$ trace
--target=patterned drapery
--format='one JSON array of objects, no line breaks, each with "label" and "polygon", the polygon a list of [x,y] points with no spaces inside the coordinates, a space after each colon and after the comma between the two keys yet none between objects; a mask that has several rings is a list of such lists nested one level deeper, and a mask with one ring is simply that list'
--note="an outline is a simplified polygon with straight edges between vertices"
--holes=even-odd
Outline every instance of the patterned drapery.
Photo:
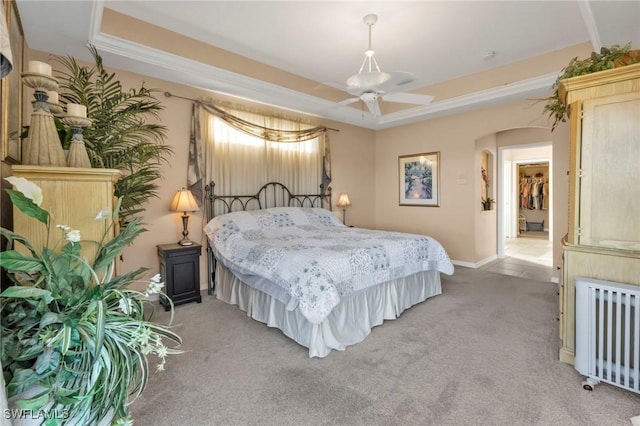
[{"label": "patterned drapery", "polygon": [[[229,168],[220,152],[216,153],[212,147],[216,131],[211,124],[211,116],[215,117],[234,129],[251,136],[272,143],[299,143],[316,139],[321,143],[319,152],[321,156],[318,174],[318,181],[312,184],[314,189],[309,191],[309,185],[303,185],[296,188],[295,184],[290,188],[294,191],[301,190],[310,193],[319,193],[319,183],[326,189],[331,181],[330,147],[328,129],[322,126],[302,128],[301,124],[288,120],[238,112],[232,113],[214,105],[201,101],[193,102],[188,173],[188,184],[196,199],[201,203],[205,185],[214,179],[214,163],[217,162],[219,168]],[[218,171],[218,180],[225,180],[226,186],[222,187],[222,192],[241,193],[248,191],[238,179],[243,179],[246,171],[239,170],[240,166],[236,165],[233,179],[230,175],[231,171]],[[267,154],[276,169],[287,169],[287,162],[310,161],[306,159],[294,158],[295,154],[288,154],[280,160],[272,160],[273,154]],[[251,171],[257,160],[252,152],[242,167]],[[313,169],[313,164],[302,164],[296,166],[305,170]],[[235,154],[243,148],[225,148],[228,150],[233,149]],[[264,124],[259,124],[254,121],[260,121]],[[222,133],[218,127],[217,133]],[[241,113],[247,117],[240,117]],[[290,175],[295,171],[288,171]]]}]

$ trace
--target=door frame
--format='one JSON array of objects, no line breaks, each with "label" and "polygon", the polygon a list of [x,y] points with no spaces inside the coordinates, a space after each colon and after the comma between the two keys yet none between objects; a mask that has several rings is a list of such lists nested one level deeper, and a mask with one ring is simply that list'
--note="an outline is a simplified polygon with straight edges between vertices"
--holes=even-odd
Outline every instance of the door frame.
[{"label": "door frame", "polygon": [[[518,178],[517,173],[517,166],[520,164],[525,164],[549,162],[549,240],[553,241],[553,195],[552,191],[553,185],[553,148],[551,140],[537,143],[504,146],[498,147],[498,158],[497,162],[498,168],[498,192],[497,219],[498,223],[497,230],[497,254],[498,258],[504,258],[506,232],[504,228],[506,222],[510,223],[511,230],[510,235],[517,235],[518,217],[518,198],[515,190]],[[542,147],[549,147],[549,155],[544,157],[539,157],[515,160],[505,160],[505,151],[524,150]],[[505,172],[505,163],[510,169],[510,173]],[[506,177],[510,177],[511,181],[505,182]]]}]

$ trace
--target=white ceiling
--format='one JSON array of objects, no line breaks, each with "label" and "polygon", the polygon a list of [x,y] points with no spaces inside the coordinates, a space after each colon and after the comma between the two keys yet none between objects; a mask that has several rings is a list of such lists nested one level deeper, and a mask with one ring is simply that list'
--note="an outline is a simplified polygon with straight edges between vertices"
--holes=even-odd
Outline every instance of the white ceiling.
[{"label": "white ceiling", "polygon": [[[374,129],[394,126],[481,105],[548,93],[558,71],[476,93],[472,93],[375,118],[357,108],[341,107],[323,97],[300,93],[293,90],[133,43],[101,32],[100,24],[104,7],[153,24],[329,86],[343,87],[347,78],[359,70],[368,41],[368,30],[361,18],[370,12],[380,16],[373,29],[372,44],[382,71],[410,71],[417,79],[403,90],[416,90],[589,41],[595,50],[602,46],[631,43],[635,47],[640,46],[640,1],[395,1],[379,2],[357,1],[227,1],[55,1],[17,0],[28,44],[33,49],[89,60],[86,43],[91,42],[99,49],[107,66],[134,72]],[[490,52],[495,52],[491,58],[484,58]]]}]

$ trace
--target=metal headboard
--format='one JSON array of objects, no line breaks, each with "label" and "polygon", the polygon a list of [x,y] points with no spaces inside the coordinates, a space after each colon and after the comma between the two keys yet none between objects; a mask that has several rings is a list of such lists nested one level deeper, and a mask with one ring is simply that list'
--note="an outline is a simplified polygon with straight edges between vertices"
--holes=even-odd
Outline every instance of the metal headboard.
[{"label": "metal headboard", "polygon": [[292,194],[290,190],[283,184],[278,182],[270,182],[262,186],[255,195],[215,195],[215,182],[211,181],[205,188],[205,195],[204,200],[207,222],[217,215],[224,214],[235,211],[258,210],[276,207],[316,207],[332,209],[331,186],[325,189],[323,185],[320,185],[320,193],[316,194]]},{"label": "metal headboard", "polygon": [[[331,186],[325,189],[324,185],[320,185],[320,194],[293,194],[284,184],[277,182],[270,182],[264,185],[253,195],[215,195],[215,182],[211,181],[205,188],[205,195],[203,200],[207,222],[217,215],[225,214],[235,211],[258,210],[276,207],[316,207],[332,209]],[[212,294],[215,286],[215,272],[216,260],[209,242],[207,239],[208,267],[208,294]]]}]

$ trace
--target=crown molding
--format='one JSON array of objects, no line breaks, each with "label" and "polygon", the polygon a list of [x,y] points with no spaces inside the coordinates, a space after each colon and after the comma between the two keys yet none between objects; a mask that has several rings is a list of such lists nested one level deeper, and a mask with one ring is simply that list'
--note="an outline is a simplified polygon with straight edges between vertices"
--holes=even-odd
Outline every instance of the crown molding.
[{"label": "crown molding", "polygon": [[579,1],[578,4],[585,26],[590,38],[594,51],[600,51],[602,45],[598,29],[592,9],[589,1]]},{"label": "crown molding", "polygon": [[416,117],[422,120],[467,111],[479,107],[494,105],[512,100],[535,96],[543,96],[548,94],[558,75],[557,73],[551,73],[501,86],[483,90],[436,102],[423,106],[382,116],[378,121],[379,129],[417,121]]},{"label": "crown molding", "polygon": [[553,73],[436,102],[377,117],[373,117],[368,111],[360,111],[352,107],[341,106],[334,102],[306,94],[199,62],[104,33],[100,31],[104,1],[94,2],[93,15],[89,37],[89,43],[93,44],[97,49],[111,54],[115,67],[184,85],[290,110],[375,130],[413,123],[441,116],[455,114],[473,109],[528,97],[548,94],[558,74]]}]

